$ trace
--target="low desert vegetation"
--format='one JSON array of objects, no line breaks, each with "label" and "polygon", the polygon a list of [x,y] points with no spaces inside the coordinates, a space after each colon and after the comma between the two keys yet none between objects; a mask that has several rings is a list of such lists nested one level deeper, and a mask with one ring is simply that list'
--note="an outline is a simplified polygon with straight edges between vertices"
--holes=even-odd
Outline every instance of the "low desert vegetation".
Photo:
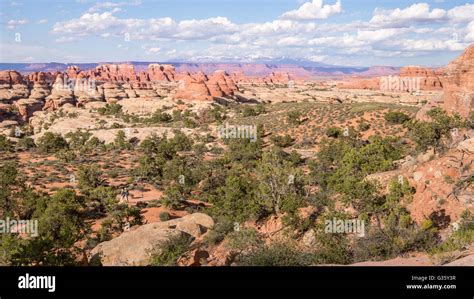
[{"label": "low desert vegetation", "polygon": [[384,118],[388,123],[393,124],[403,124],[411,119],[411,117],[405,113],[400,111],[390,111],[384,115]]},{"label": "low desert vegetation", "polygon": [[151,260],[150,264],[153,266],[177,266],[178,259],[187,251],[190,244],[191,244],[192,240],[189,236],[179,235],[180,236],[173,237],[168,240],[158,244],[151,252]]},{"label": "low desert vegetation", "polygon": [[[385,105],[340,104],[333,110],[317,103],[292,103],[294,109],[288,113],[286,103],[271,105],[243,105],[239,107],[213,106],[198,115],[187,110],[158,110],[146,117],[125,114],[119,104],[108,104],[97,113],[115,120],[126,120],[138,126],[158,125],[170,128],[181,127],[193,128],[195,134],[186,134],[176,128],[170,136],[154,134],[140,140],[129,139],[122,126],[117,128],[113,141],[106,144],[90,132],[81,129],[63,135],[46,132],[34,142],[26,136],[14,141],[0,134],[0,152],[2,156],[0,174],[0,216],[39,220],[41,229],[40,238],[25,239],[13,234],[0,235],[0,265],[78,265],[81,257],[97,244],[114,238],[127,228],[144,224],[142,206],[120,201],[124,185],[135,191],[160,190],[161,195],[143,206],[162,208],[157,216],[161,222],[175,217],[173,211],[192,213],[198,211],[210,215],[216,222],[215,227],[206,234],[202,241],[208,248],[223,246],[232,252],[232,260],[228,263],[244,266],[302,266],[322,264],[347,264],[369,260],[384,260],[416,251],[429,252],[434,255],[461,249],[472,240],[473,229],[464,219],[461,228],[444,241],[440,237],[441,226],[429,219],[421,224],[415,223],[406,207],[413,199],[414,191],[407,178],[390,181],[386,188],[368,176],[397,169],[397,162],[411,154],[422,153],[432,147],[439,151],[444,150],[453,130],[467,128],[472,125],[472,120],[462,120],[457,116],[449,116],[440,109],[430,110],[431,123],[414,120],[412,111]],[[180,235],[156,246],[150,254],[150,265],[175,266],[190,249],[193,239]],[[256,125],[257,131],[256,140],[241,138],[218,139],[209,134],[209,127],[228,122],[232,115],[234,124]],[[325,220],[357,218],[367,224],[366,237],[356,239],[353,235],[325,233]],[[282,240],[264,241],[266,236],[248,224],[263,224],[274,218],[283,219]],[[26,169],[9,160],[19,150],[36,158]],[[311,244],[302,245],[302,237],[313,235]],[[451,184],[469,184],[473,181],[452,179]],[[46,188],[51,182],[62,183],[54,189]],[[303,157],[298,150],[303,148],[312,151]],[[300,212],[308,207],[313,211],[308,216]],[[101,225],[94,231],[91,224],[98,220]],[[53,159],[39,159],[50,155]],[[88,244],[83,248],[76,244]]]}]

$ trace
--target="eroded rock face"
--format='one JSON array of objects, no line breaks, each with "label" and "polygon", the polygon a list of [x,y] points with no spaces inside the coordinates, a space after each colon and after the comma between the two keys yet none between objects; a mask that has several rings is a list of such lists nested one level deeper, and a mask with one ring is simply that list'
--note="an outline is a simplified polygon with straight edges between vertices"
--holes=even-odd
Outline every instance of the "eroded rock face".
[{"label": "eroded rock face", "polygon": [[290,81],[292,80],[292,79],[289,73],[285,72],[272,72],[266,79],[265,81],[269,84],[286,84]]},{"label": "eroded rock face", "polygon": [[419,223],[425,219],[429,219],[433,218],[450,220],[447,223],[457,221],[464,210],[468,209],[474,212],[474,189],[468,184],[458,184],[467,179],[474,171],[474,166],[472,162],[474,158],[474,142],[472,137],[461,142],[451,150],[446,155],[426,162],[419,165],[409,172],[402,174],[409,178],[410,183],[416,190],[412,202],[408,207],[413,218]]},{"label": "eroded rock face", "polygon": [[126,98],[128,97],[127,93],[124,91],[122,85],[121,85],[117,83],[106,83],[100,86],[103,91],[103,92],[105,99],[108,103],[115,102],[116,102],[121,99]]},{"label": "eroded rock face", "polygon": [[228,74],[224,71],[215,71],[209,78],[208,86],[211,84],[216,84],[222,93],[226,96],[233,95],[235,91],[239,90],[238,89],[237,85],[235,83],[229,74]]},{"label": "eroded rock face", "polygon": [[[339,88],[356,89],[383,90],[387,88],[383,85],[382,80],[396,80],[396,85],[388,90],[394,89],[394,91],[405,91],[409,92],[418,90],[442,90],[443,86],[441,80],[442,72],[443,71],[415,66],[409,66],[407,67],[402,67],[398,76],[394,75],[383,77],[361,78],[357,77],[349,78],[337,85]],[[406,79],[412,79],[418,81],[406,81]],[[405,79],[406,83],[403,83]]]},{"label": "eroded rock face", "polygon": [[21,74],[15,71],[0,71],[0,102],[9,103],[14,100],[28,97],[29,91],[27,87]]},{"label": "eroded rock face", "polygon": [[73,89],[69,84],[67,74],[59,74],[56,79],[52,87],[51,93],[45,100],[45,104],[42,110],[48,110],[50,111],[55,110],[67,103],[75,104],[75,99]]},{"label": "eroded rock face", "polygon": [[385,192],[389,192],[390,181],[397,180],[400,175],[408,179],[409,183],[414,189],[413,199],[407,206],[412,218],[419,224],[428,218],[435,222],[451,223],[459,220],[461,213],[467,209],[474,213],[474,188],[467,182],[474,171],[474,138],[470,137],[474,130],[459,133],[447,154],[440,156],[432,149],[420,154],[415,158],[410,156],[403,160],[397,161],[398,169],[372,174],[365,178],[369,181],[377,181]]},{"label": "eroded rock face", "polygon": [[26,98],[28,99],[21,99],[15,102],[14,106],[15,105],[17,109],[22,120],[26,122],[33,114],[34,112],[42,110],[44,103],[43,101],[31,98]]},{"label": "eroded rock face", "polygon": [[225,71],[217,71],[209,76],[201,72],[193,74],[187,73],[183,75],[178,75],[177,78],[179,81],[177,93],[173,96],[177,99],[183,99],[203,101],[211,101],[215,97],[219,97],[232,96],[236,90],[238,92],[238,87],[230,76]]},{"label": "eroded rock face", "polygon": [[443,74],[441,70],[437,70],[415,66],[408,66],[400,68],[400,77],[420,78],[420,90],[442,90],[443,86],[440,78]]},{"label": "eroded rock face", "polygon": [[86,72],[87,77],[92,78],[98,81],[111,82],[132,82],[139,81],[133,65],[129,64],[103,64],[98,66],[93,70]]},{"label": "eroded rock face", "polygon": [[443,102],[443,108],[450,114],[458,113],[463,117],[468,117],[474,106],[474,45],[471,45],[466,49],[462,55],[450,63],[446,68],[445,75],[442,79],[444,89]]},{"label": "eroded rock face", "polygon": [[27,75],[25,77],[28,82],[33,83],[46,84],[54,82],[58,74],[55,74],[47,72],[35,72]]},{"label": "eroded rock face", "polygon": [[210,96],[213,97],[223,97],[225,94],[221,87],[221,85],[213,78],[205,83],[206,86],[209,90]]},{"label": "eroded rock face", "polygon": [[432,119],[428,116],[428,112],[433,109],[438,107],[442,106],[443,102],[443,100],[441,96],[439,98],[431,100],[421,107],[416,114],[416,119],[419,120],[428,122]]},{"label": "eroded rock face", "polygon": [[22,84],[17,84],[9,86],[5,84],[6,85],[0,86],[0,102],[3,102],[10,103],[15,100],[22,98],[27,98],[29,95],[29,90],[27,86]]},{"label": "eroded rock face", "polygon": [[143,225],[134,230],[122,233],[120,236],[109,241],[101,243],[91,251],[90,260],[100,257],[101,264],[105,266],[117,266],[136,265],[142,266],[150,264],[150,251],[156,246],[165,241],[183,234],[191,235],[196,238],[200,236],[205,231],[212,228],[214,225],[212,218],[205,214],[199,213],[195,213],[176,219],[164,222],[159,222]]},{"label": "eroded rock face", "polygon": [[73,93],[76,99],[78,106],[83,106],[85,103],[99,101],[104,101],[104,95],[102,91],[98,89],[96,85],[96,81],[88,77],[82,73],[79,73],[74,81],[74,86]]},{"label": "eroded rock face", "polygon": [[177,99],[194,100],[204,101],[208,101],[212,100],[211,92],[205,82],[206,78],[202,78],[202,76],[192,76],[188,73],[181,77],[178,86],[178,92],[173,96]]},{"label": "eroded rock face", "polygon": [[68,66],[67,70],[66,71],[67,76],[70,78],[76,78],[80,71],[80,68],[77,66]]},{"label": "eroded rock face", "polygon": [[175,69],[172,65],[168,65],[150,64],[148,67],[148,74],[147,72],[148,77],[144,77],[140,78],[142,82],[143,81],[165,81],[170,82],[175,80],[175,77],[176,73]]},{"label": "eroded rock face", "polygon": [[44,100],[47,96],[51,94],[51,91],[48,84],[34,83],[29,97],[35,99]]},{"label": "eroded rock face", "polygon": [[236,83],[248,83],[248,79],[242,71],[238,71],[240,72],[234,72],[230,74],[230,78]]},{"label": "eroded rock face", "polygon": [[24,84],[23,76],[19,73],[19,72],[11,70],[6,70],[8,71],[0,71],[0,85],[6,84],[7,85],[11,86],[17,84]]}]

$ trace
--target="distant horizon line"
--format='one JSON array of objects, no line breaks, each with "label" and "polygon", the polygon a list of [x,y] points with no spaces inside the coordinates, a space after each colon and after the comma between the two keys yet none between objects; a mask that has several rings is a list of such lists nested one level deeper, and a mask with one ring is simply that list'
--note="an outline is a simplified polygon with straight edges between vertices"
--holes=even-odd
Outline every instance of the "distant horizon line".
[{"label": "distant horizon line", "polygon": [[314,66],[303,65],[294,63],[265,62],[215,62],[205,61],[201,62],[185,61],[149,61],[129,60],[124,61],[110,61],[88,62],[60,62],[56,61],[46,62],[0,62],[0,65],[16,64],[25,65],[55,64],[70,65],[76,65],[95,64],[99,65],[108,64],[132,64],[136,63],[143,64],[194,64],[198,65],[203,64],[212,64],[216,65],[221,64],[232,65],[247,64],[252,65],[259,64],[264,65],[287,66],[310,67],[331,68],[329,67],[352,68],[357,69],[366,68],[385,67],[390,68],[413,67],[419,67],[436,69],[437,68],[441,68],[446,65],[439,65],[435,66],[431,65],[425,65],[421,64],[417,65],[411,64],[401,66],[387,65],[356,66],[344,65],[335,65],[317,62],[305,61],[308,63],[314,63]]}]

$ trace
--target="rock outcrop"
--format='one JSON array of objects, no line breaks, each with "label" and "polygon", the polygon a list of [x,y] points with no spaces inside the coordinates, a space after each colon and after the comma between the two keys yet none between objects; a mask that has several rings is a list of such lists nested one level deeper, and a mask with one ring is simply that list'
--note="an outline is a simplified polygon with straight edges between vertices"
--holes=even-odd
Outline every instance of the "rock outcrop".
[{"label": "rock outcrop", "polygon": [[22,121],[26,122],[32,116],[34,112],[43,110],[44,102],[41,100],[36,99],[32,98],[27,98],[25,99],[21,99],[16,101],[14,104],[18,111],[20,117]]},{"label": "rock outcrop", "polygon": [[139,81],[133,65],[129,64],[103,64],[96,67],[95,70],[91,70],[86,72],[87,77],[94,79],[98,81],[107,82],[134,82]]},{"label": "rock outcrop", "polygon": [[443,107],[449,114],[458,113],[463,117],[468,117],[474,107],[474,45],[471,45],[466,49],[462,55],[450,63],[446,68],[445,75],[442,79],[444,89],[443,102]]},{"label": "rock outcrop", "polygon": [[[405,67],[402,67],[398,76],[395,74],[389,74],[391,76],[366,78],[358,77],[354,77],[347,79],[342,82],[338,83],[337,87],[348,89],[363,89],[376,90],[399,91],[405,91],[410,92],[420,90],[442,90],[443,86],[441,80],[442,72],[443,71],[415,66],[409,66]],[[387,87],[388,84],[391,80],[391,85]],[[385,80],[385,85],[382,81]]]},{"label": "rock outcrop", "polygon": [[19,73],[15,71],[0,71],[0,102],[11,103],[11,101],[16,100],[22,98],[27,98],[29,94],[29,90],[25,84],[23,76]]},{"label": "rock outcrop", "polygon": [[119,101],[119,100],[124,98],[128,98],[127,94],[124,90],[121,84],[108,82],[104,84],[99,87],[99,91],[104,94],[105,100],[109,103],[111,103]]},{"label": "rock outcrop", "polygon": [[0,85],[6,84],[7,85],[11,86],[17,84],[24,84],[24,81],[22,76],[19,72],[11,70],[7,70],[9,71],[0,71]]},{"label": "rock outcrop", "polygon": [[[224,71],[215,71],[209,78],[209,82],[208,80],[207,85],[211,93],[211,95],[216,96],[226,96],[233,95],[234,91],[238,90],[237,86],[236,85],[230,76]],[[213,95],[213,92],[217,93],[222,95]]]},{"label": "rock outcrop", "polygon": [[45,106],[44,104],[43,110],[48,110],[50,111],[55,110],[67,103],[75,104],[75,99],[73,90],[73,86],[71,86],[68,78],[66,74],[61,74],[57,76],[57,77],[52,87],[52,90],[50,95],[46,97],[45,102]]},{"label": "rock outcrop", "polygon": [[409,208],[413,218],[418,222],[434,217],[447,219],[451,222],[457,221],[464,210],[468,209],[474,212],[474,188],[468,184],[462,184],[461,182],[468,180],[474,171],[474,165],[472,162],[474,159],[474,139],[470,138],[460,142],[444,156],[430,160],[415,167],[414,169],[402,174],[409,178],[410,183],[416,190]]},{"label": "rock outcrop", "polygon": [[77,76],[80,72],[80,68],[77,66],[68,66],[68,67],[65,73],[70,78],[76,78]]},{"label": "rock outcrop", "polygon": [[91,251],[90,259],[93,260],[100,258],[102,266],[131,266],[133,265],[140,266],[148,265],[150,261],[150,251],[154,249],[159,249],[159,244],[168,240],[174,237],[178,237],[184,234],[197,238],[201,236],[205,231],[213,228],[215,222],[208,215],[200,213],[195,213],[176,219],[164,222],[158,222],[144,225],[132,230],[122,233],[120,236],[108,241],[101,243]]},{"label": "rock outcrop", "polygon": [[289,73],[287,72],[272,72],[266,79],[265,77],[265,82],[268,84],[285,84],[289,83],[292,79]]},{"label": "rock outcrop", "polygon": [[150,64],[148,67],[147,78],[146,76],[141,78],[140,77],[141,81],[162,81],[171,82],[175,80],[176,73],[175,69],[172,65],[168,65]]},{"label": "rock outcrop", "polygon": [[73,92],[77,102],[77,106],[83,106],[85,103],[97,101],[104,101],[104,95],[102,90],[97,89],[96,82],[82,73],[79,73],[76,77],[73,82],[74,87]]},{"label": "rock outcrop", "polygon": [[420,67],[416,66],[409,66],[400,68],[400,78],[419,78],[420,90],[442,90],[443,86],[440,78],[443,74],[442,70],[438,70],[427,68]]},{"label": "rock outcrop", "polygon": [[[173,96],[177,99],[192,100],[205,101],[209,101],[213,99],[213,97],[207,85],[206,86],[207,77],[198,75],[192,75],[188,73],[181,77],[178,86],[178,92]],[[217,91],[213,90],[214,94]]]},{"label": "rock outcrop", "polygon": [[187,73],[176,77],[179,79],[178,89],[177,93],[173,97],[177,99],[181,99],[203,101],[210,101],[217,97],[232,96],[238,88],[233,79],[225,71],[217,71],[208,77],[204,72],[200,72],[193,74]]},{"label": "rock outcrop", "polygon": [[448,263],[443,266],[474,266],[474,254],[472,254],[458,259],[454,261]]}]

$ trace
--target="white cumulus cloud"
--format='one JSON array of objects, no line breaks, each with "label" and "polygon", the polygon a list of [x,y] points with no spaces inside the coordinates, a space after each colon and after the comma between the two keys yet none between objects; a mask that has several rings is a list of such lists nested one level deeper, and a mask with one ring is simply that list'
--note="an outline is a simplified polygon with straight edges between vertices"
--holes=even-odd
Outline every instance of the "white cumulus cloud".
[{"label": "white cumulus cloud", "polygon": [[474,4],[466,4],[464,5],[455,7],[449,10],[447,14],[450,19],[455,22],[465,22],[474,21]]},{"label": "white cumulus cloud", "polygon": [[331,5],[328,4],[324,5],[322,0],[312,0],[311,2],[307,2],[300,6],[298,9],[286,12],[280,17],[284,19],[302,20],[326,19],[330,16],[341,12],[342,8],[341,1],[337,0],[335,4]]},{"label": "white cumulus cloud", "polygon": [[403,9],[398,8],[393,10],[376,9],[370,23],[375,25],[394,26],[408,26],[412,22],[422,22],[435,21],[440,20],[446,17],[446,11],[442,9],[436,9],[430,10],[429,4],[425,3],[417,3]]}]

